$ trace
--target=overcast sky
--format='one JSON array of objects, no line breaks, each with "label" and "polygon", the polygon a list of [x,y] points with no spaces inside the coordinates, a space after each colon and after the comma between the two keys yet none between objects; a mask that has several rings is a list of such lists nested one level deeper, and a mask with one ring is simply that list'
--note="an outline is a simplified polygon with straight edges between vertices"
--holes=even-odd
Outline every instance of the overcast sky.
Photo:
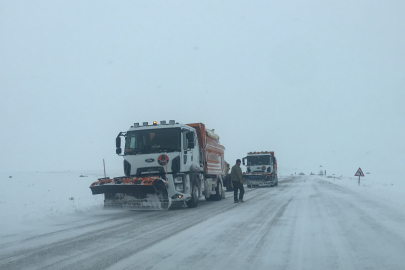
[{"label": "overcast sky", "polygon": [[405,5],[404,1],[172,1],[11,1],[1,0],[0,5],[0,171],[51,171],[101,169],[103,157],[108,168],[122,168],[122,158],[115,154],[115,137],[121,131],[125,131],[135,122],[173,119],[182,123],[202,122],[215,130],[226,149],[225,158],[231,164],[251,151],[274,150],[281,167],[295,168],[306,173],[317,170],[321,164],[335,173],[355,172],[360,166],[366,171],[402,170],[405,154]]}]

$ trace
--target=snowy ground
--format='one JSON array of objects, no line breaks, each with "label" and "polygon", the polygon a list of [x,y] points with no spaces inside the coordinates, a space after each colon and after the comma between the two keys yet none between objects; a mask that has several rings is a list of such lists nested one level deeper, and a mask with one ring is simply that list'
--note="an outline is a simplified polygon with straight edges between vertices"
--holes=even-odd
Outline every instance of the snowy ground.
[{"label": "snowy ground", "polygon": [[[0,180],[3,184],[0,199],[1,228],[0,233],[0,269],[188,269],[192,267],[198,269],[364,269],[402,269],[405,264],[405,206],[404,185],[401,176],[366,175],[358,186],[356,177],[344,176],[336,179],[318,176],[291,176],[289,172],[281,173],[279,186],[274,188],[247,189],[244,205],[233,204],[230,192],[221,202],[206,202],[202,199],[197,209],[183,209],[168,211],[139,211],[102,210],[103,196],[92,196],[89,185],[99,177],[103,176],[102,172],[59,172],[45,173],[37,172],[32,173],[1,173]],[[110,174],[118,175],[119,171]]]},{"label": "snowy ground", "polygon": [[313,178],[321,179],[329,182],[346,188],[356,192],[369,195],[373,197],[378,198],[382,200],[389,201],[398,206],[402,206],[405,210],[405,177],[400,175],[390,174],[384,176],[379,176],[368,175],[360,178],[360,187],[358,184],[358,177],[351,176],[351,177],[332,178],[322,177],[317,176]]},{"label": "snowy ground", "polygon": [[[102,196],[92,196],[89,187],[91,183],[97,180],[97,178],[103,177],[102,172],[92,172],[40,172],[30,173],[26,172],[0,173],[0,179],[2,186],[0,196],[0,214],[2,218],[0,222],[1,227],[5,229],[0,232],[0,235],[13,233],[17,233],[21,230],[30,229],[29,223],[44,220],[54,220],[60,217],[75,213],[88,211],[96,207],[101,207],[103,200]],[[80,177],[82,175],[87,177]]]}]

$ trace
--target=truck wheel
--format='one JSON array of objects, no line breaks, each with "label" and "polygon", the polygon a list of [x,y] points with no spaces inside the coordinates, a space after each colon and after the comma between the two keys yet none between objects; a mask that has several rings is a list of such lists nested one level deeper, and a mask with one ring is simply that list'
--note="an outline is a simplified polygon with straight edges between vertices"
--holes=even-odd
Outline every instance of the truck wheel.
[{"label": "truck wheel", "polygon": [[214,196],[214,200],[216,201],[220,201],[222,199],[223,195],[222,196],[223,191],[223,187],[221,181],[218,181],[218,184],[216,188],[215,187],[216,193]]},{"label": "truck wheel", "polygon": [[228,192],[233,191],[233,188],[231,182],[230,181],[226,183],[226,191]]},{"label": "truck wheel", "polygon": [[188,201],[186,203],[188,207],[189,208],[193,208],[197,207],[199,198],[199,189],[198,184],[196,180],[193,180],[192,184],[191,195],[191,199]]},{"label": "truck wheel", "polygon": [[274,175],[271,175],[271,177],[269,179],[270,184],[271,182],[270,187],[274,187],[275,185],[275,180]]},{"label": "truck wheel", "polygon": [[207,202],[208,200],[211,201],[219,201],[224,197],[223,194],[224,192],[222,184],[221,183],[215,188],[216,194],[212,195],[209,195],[211,196],[207,199],[206,197]]},{"label": "truck wheel", "polygon": [[230,192],[234,191],[234,189],[231,179],[229,179],[229,184],[228,182],[229,186],[229,191],[232,191]]},{"label": "truck wheel", "polygon": [[227,192],[232,191],[233,191],[232,189],[230,176],[229,174],[225,176],[224,181],[224,185],[226,189]]}]

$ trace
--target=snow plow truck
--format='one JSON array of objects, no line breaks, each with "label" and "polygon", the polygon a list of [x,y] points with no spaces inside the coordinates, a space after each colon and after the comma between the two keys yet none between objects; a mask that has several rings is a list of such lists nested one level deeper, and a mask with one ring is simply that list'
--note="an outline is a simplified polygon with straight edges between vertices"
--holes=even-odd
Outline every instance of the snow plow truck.
[{"label": "snow plow truck", "polygon": [[[151,126],[148,122],[136,123],[126,132],[120,132],[116,138],[116,154],[123,156],[124,176],[112,178],[104,177],[91,184],[90,188],[93,194],[105,194],[104,207],[110,207],[141,209],[151,209],[166,210],[175,205],[186,205],[190,208],[197,207],[199,198],[204,196],[206,200],[220,200],[225,197],[223,182],[225,174],[224,146],[219,143],[219,136],[212,130],[206,129],[203,123],[181,124],[171,119],[168,123],[161,121],[159,125],[155,120]],[[121,137],[125,138],[124,152],[121,150]]]},{"label": "snow plow truck", "polygon": [[274,155],[274,151],[262,151],[260,152],[251,152],[247,153],[247,156],[242,159],[243,165],[247,166],[246,172],[243,173],[243,182],[246,183],[248,188],[252,187],[267,186],[278,186],[277,167],[277,161]]}]

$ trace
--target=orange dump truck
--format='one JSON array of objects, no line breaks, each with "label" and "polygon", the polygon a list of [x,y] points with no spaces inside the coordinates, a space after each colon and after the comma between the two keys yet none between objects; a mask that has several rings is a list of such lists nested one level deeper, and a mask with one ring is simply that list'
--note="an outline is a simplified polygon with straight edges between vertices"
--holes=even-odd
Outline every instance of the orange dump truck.
[{"label": "orange dump truck", "polygon": [[[89,186],[93,194],[104,194],[105,198],[104,203],[105,207],[124,207],[142,209],[167,209],[177,204],[185,204],[189,207],[196,207],[200,198],[204,196],[206,200],[221,200],[226,195],[223,191],[223,182],[225,175],[224,147],[219,143],[219,136],[215,134],[213,130],[206,129],[203,123],[181,124],[171,120],[167,122],[161,120],[159,125],[155,120],[151,125],[144,121],[142,125],[135,123],[127,132],[120,132],[116,139],[116,153],[124,158],[123,164],[125,176],[110,178],[101,178]],[[121,143],[121,137],[125,137],[125,144],[122,152]]]}]

